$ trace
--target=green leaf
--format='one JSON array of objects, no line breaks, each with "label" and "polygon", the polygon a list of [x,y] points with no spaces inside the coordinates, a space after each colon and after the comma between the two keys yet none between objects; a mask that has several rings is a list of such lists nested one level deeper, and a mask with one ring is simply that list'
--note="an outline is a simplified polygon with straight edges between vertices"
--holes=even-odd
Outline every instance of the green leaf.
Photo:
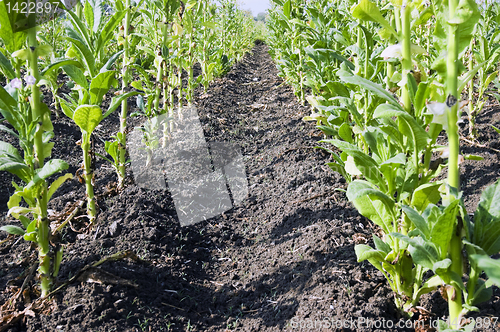
[{"label": "green leaf", "polygon": [[201,25],[208,28],[216,30],[216,26],[215,22],[207,21],[203,22],[201,22]]},{"label": "green leaf", "polygon": [[372,187],[368,182],[360,180],[355,180],[349,184],[347,192],[347,197],[355,206],[360,213],[382,228],[387,234],[392,230],[394,221],[396,219],[394,211],[395,204],[393,199],[392,199],[379,190]]},{"label": "green leaf", "polygon": [[355,251],[357,258],[357,262],[361,262],[365,260],[370,260],[368,261],[374,260],[379,262],[383,262],[386,255],[387,254],[380,250],[375,250],[369,246],[365,245],[356,245],[355,247]]},{"label": "green leaf", "polygon": [[83,11],[87,24],[88,27],[92,28],[94,25],[94,16],[93,9],[89,2],[90,1],[85,1]]},{"label": "green leaf", "polygon": [[7,121],[13,125],[18,121],[17,116],[16,118],[17,112],[17,100],[15,100],[0,84],[0,111],[2,114],[7,120]]},{"label": "green leaf", "polygon": [[103,67],[101,68],[100,73],[111,70],[113,65],[120,56],[122,53],[123,55],[124,50],[121,50],[112,55]]},{"label": "green leaf", "polygon": [[55,192],[66,180],[74,178],[72,177],[74,176],[70,173],[67,173],[53,181],[49,188],[48,193],[48,199],[49,201]]},{"label": "green leaf", "polygon": [[345,141],[349,143],[353,143],[352,132],[350,125],[348,123],[344,123],[339,127],[338,131],[338,135]]},{"label": "green leaf", "polygon": [[386,118],[397,117],[402,125],[401,132],[410,139],[411,144],[417,151],[421,151],[425,149],[427,145],[428,140],[430,139],[427,133],[417,122],[414,117],[409,114],[403,110],[400,110],[400,107],[394,108],[392,104],[382,104],[377,107],[374,113],[373,118]]},{"label": "green leaf", "polygon": [[50,64],[46,67],[40,72],[42,76],[49,74],[53,71],[55,71],[60,68],[64,66],[71,65],[78,67],[82,67],[81,66],[80,62],[74,60],[68,59],[59,59]]},{"label": "green leaf", "polygon": [[429,239],[431,233],[426,221],[419,213],[409,206],[404,205],[403,204],[402,209],[406,215],[419,231],[424,235],[425,239]]},{"label": "green leaf", "polygon": [[344,64],[341,64],[341,69],[336,73],[344,82],[357,85],[370,91],[380,98],[382,98],[388,102],[397,110],[404,111],[402,107],[389,91],[385,90],[381,85],[374,83],[368,80],[353,74]]},{"label": "green leaf", "polygon": [[25,216],[23,215],[19,215],[18,218],[26,229],[31,222],[31,220]]},{"label": "green leaf", "polygon": [[433,6],[429,6],[422,11],[417,19],[412,23],[412,27],[411,30],[414,31],[415,31],[415,27],[422,25],[425,25],[430,18],[434,15],[433,8]]},{"label": "green leaf", "polygon": [[496,127],[493,125],[490,126],[493,128],[499,135],[500,133],[500,129]]},{"label": "green leaf", "polygon": [[[96,66],[96,60],[93,53],[92,49],[88,46],[74,30],[70,28],[66,29],[67,36],[66,39],[80,52],[83,57],[84,63],[88,71],[90,76],[95,75],[96,71],[95,64]],[[69,10],[68,13],[72,13]]]},{"label": "green leaf", "polygon": [[374,233],[372,236],[373,239],[377,250],[379,250],[383,251],[386,255],[391,251],[391,247],[377,236]]},{"label": "green leaf", "polygon": [[29,241],[37,242],[37,241],[36,222],[38,221],[34,220],[28,225],[25,235],[24,233],[24,240]]},{"label": "green leaf", "polygon": [[409,238],[408,236],[398,233],[391,233],[390,235],[403,241],[409,244],[409,250],[413,259],[415,263],[423,266],[428,269],[432,269],[434,264],[437,260],[438,256],[436,249],[432,244],[420,237],[414,238]]},{"label": "green leaf", "polygon": [[448,269],[451,265],[452,261],[448,258],[447,258],[433,264],[433,268],[432,269],[437,275],[441,275],[445,274]]},{"label": "green leaf", "polygon": [[82,70],[76,66],[72,64],[68,64],[70,65],[63,65],[62,67],[63,69],[66,73],[76,84],[80,85],[83,89],[88,89],[88,82]]},{"label": "green leaf", "polygon": [[110,105],[108,109],[103,116],[103,120],[104,119],[108,116],[121,105],[122,101],[132,96],[141,94],[140,92],[136,91],[132,91],[113,97]]},{"label": "green leaf", "polygon": [[17,235],[24,235],[25,233],[25,231],[21,228],[17,226],[11,225],[7,225],[0,227],[0,230],[4,231],[10,234]]},{"label": "green leaf", "polygon": [[82,105],[77,108],[74,113],[73,119],[80,128],[84,133],[91,134],[97,126],[102,120],[102,111],[99,106],[91,105]]},{"label": "green leaf", "polygon": [[93,78],[90,84],[90,89],[89,89],[91,101],[89,102],[93,105],[100,105],[104,96],[115,82],[117,82],[114,76],[116,72],[114,71],[108,71],[97,74],[97,76]]},{"label": "green leaf", "polygon": [[121,22],[126,13],[126,9],[122,11],[116,11],[112,17],[108,20],[106,24],[103,28],[96,42],[95,47],[96,50],[100,50],[104,49],[109,42],[113,39],[115,32],[118,26]]},{"label": "green leaf", "polygon": [[357,5],[355,5],[351,8],[351,12],[354,17],[363,21],[369,21],[376,22],[382,25],[385,29],[389,31],[398,39],[398,34],[390,24],[383,16],[378,9],[378,5],[368,0],[361,0]]},{"label": "green leaf", "polygon": [[[16,76],[14,69],[11,63],[3,53],[3,52],[0,51],[0,66],[2,69],[2,71],[8,79],[14,79]],[[1,32],[1,27],[0,30]]]},{"label": "green leaf", "polygon": [[457,221],[458,207],[460,200],[456,199],[447,206],[439,217],[436,223],[432,226],[431,231],[430,239],[440,250],[440,256],[442,260],[447,256],[448,249],[455,227]]},{"label": "green leaf", "polygon": [[334,145],[338,148],[352,157],[357,168],[369,181],[375,184],[384,189],[386,186],[384,178],[383,180],[383,175],[379,169],[379,165],[372,157],[360,150],[357,146],[340,140],[333,139],[331,140],[323,140],[319,142],[329,143]]},{"label": "green leaf", "polygon": [[500,251],[500,180],[497,180],[494,184],[487,187],[483,192],[479,203],[474,215],[473,243],[483,248],[488,255],[492,255]]},{"label": "green leaf", "polygon": [[488,256],[482,255],[472,255],[471,257],[477,264],[477,266],[483,270],[491,281],[498,287],[500,287],[500,261],[493,259]]},{"label": "green leaf", "polygon": [[423,212],[429,204],[437,204],[441,198],[441,194],[438,189],[442,186],[442,181],[436,181],[438,182],[428,183],[424,184],[415,189],[411,200],[411,204],[418,212]]},{"label": "green leaf", "polygon": [[287,0],[283,6],[283,13],[288,20],[292,19],[291,18],[291,0]]},{"label": "green leaf", "polygon": [[68,169],[69,166],[68,163],[63,160],[59,159],[52,159],[45,163],[41,170],[40,168],[33,178],[28,184],[25,188],[25,191],[30,189],[42,181],[46,179],[52,175],[64,170]]}]

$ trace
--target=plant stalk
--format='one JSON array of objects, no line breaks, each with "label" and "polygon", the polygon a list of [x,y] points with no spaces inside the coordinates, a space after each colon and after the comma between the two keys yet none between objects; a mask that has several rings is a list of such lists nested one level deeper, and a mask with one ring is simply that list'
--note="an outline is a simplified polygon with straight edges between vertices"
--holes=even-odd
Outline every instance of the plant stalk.
[{"label": "plant stalk", "polygon": [[[402,18],[402,70],[403,80],[406,81],[412,69],[411,50],[411,29],[410,25],[411,19],[411,7],[408,5],[403,5],[401,14]],[[411,114],[412,110],[411,100],[408,88],[409,81],[407,84],[402,87],[402,99],[404,107],[407,112]]]},{"label": "plant stalk", "polygon": [[[119,164],[118,167],[118,188],[123,190],[126,174],[125,164],[126,162],[126,131],[127,123],[128,103],[127,99],[124,99],[121,104],[120,129],[122,139],[118,143]],[[129,39],[130,15],[131,4],[130,0],[126,0],[125,5],[126,7],[126,11],[123,23],[124,27],[123,44],[124,48],[122,70],[122,93],[126,93],[129,83],[129,60],[130,62]]]},{"label": "plant stalk", "polygon": [[[50,116],[45,115],[43,110],[40,105],[40,92],[38,84],[40,77],[38,66],[36,27],[28,29],[28,39],[29,47],[31,51],[28,60],[31,74],[35,79],[35,83],[31,87],[31,106],[34,118],[38,120],[35,133],[34,144],[34,153],[35,159],[34,170],[39,169],[43,167],[45,157],[44,152],[43,133],[46,128],[51,128]],[[42,179],[42,189],[37,199],[37,209],[40,213],[35,216],[37,221],[37,236],[39,263],[38,271],[41,278],[41,296],[46,297],[49,293],[52,287],[51,264],[50,246],[49,242],[50,236],[50,232],[49,221],[47,212],[48,198],[48,190],[46,181]]]},{"label": "plant stalk", "polygon": [[82,145],[84,164],[84,176],[86,188],[87,202],[87,214],[89,219],[90,225],[94,224],[97,213],[96,203],[95,200],[93,183],[94,179],[93,178],[94,176],[92,166],[92,160],[90,148],[90,137],[87,136],[90,134],[82,133]]},{"label": "plant stalk", "polygon": [[[448,32],[447,76],[446,86],[448,108],[448,130],[449,150],[448,175],[448,185],[456,190],[460,190],[460,177],[458,161],[459,151],[459,135],[457,122],[458,117],[458,48],[459,32],[454,25],[448,25]],[[449,251],[449,255],[452,262],[450,269],[460,277],[463,275],[462,250],[462,243],[461,239],[462,227],[461,223],[457,222],[456,228],[450,243]],[[458,328],[460,324],[460,319],[463,307],[462,300],[462,292],[456,285],[447,289],[448,297],[449,316],[451,327]],[[456,9],[458,5],[458,0],[449,0],[449,17],[454,17]]]}]

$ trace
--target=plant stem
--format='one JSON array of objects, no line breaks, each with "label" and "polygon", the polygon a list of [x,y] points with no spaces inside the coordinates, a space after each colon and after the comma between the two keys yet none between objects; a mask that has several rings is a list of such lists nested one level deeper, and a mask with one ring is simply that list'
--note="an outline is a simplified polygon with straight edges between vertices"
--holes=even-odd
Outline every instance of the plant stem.
[{"label": "plant stem", "polygon": [[[458,119],[458,78],[458,44],[459,32],[454,25],[449,25],[448,30],[447,78],[446,87],[448,98],[447,104],[453,104],[448,110],[448,130],[449,150],[448,175],[448,183],[450,187],[460,190],[460,177],[458,161],[459,151],[459,137],[457,121]],[[450,244],[449,253],[452,263],[450,270],[462,278],[463,272],[461,232],[462,224],[458,222]],[[448,296],[449,316],[450,322],[454,328],[458,328],[460,323],[460,316],[463,308],[462,301],[462,294],[460,288],[453,286],[448,289]],[[458,0],[449,0],[449,17],[454,17],[456,9],[458,4]],[[454,103],[449,102],[453,99]]]},{"label": "plant stem", "polygon": [[[44,167],[44,152],[43,134],[45,129],[51,128],[50,116],[45,115],[43,110],[40,105],[40,92],[38,84],[40,77],[38,66],[38,61],[37,50],[38,44],[36,38],[36,27],[28,29],[28,40],[30,51],[29,59],[30,73],[35,79],[36,83],[31,86],[31,106],[34,118],[39,120],[36,128],[34,142],[35,170]],[[39,265],[38,271],[41,277],[41,296],[44,297],[48,295],[51,289],[52,279],[50,271],[51,267],[51,261],[49,240],[50,234],[49,222],[47,214],[48,192],[46,181],[42,180],[40,195],[37,198],[37,208],[39,212],[37,216],[37,230]]]},{"label": "plant stem", "polygon": [[411,16],[411,7],[408,5],[404,5],[402,8],[402,14],[401,12],[402,20],[402,71],[403,81],[408,82],[402,88],[402,100],[406,111],[411,114],[411,110],[412,108],[410,96],[408,89],[408,84],[411,84],[407,80],[409,74],[412,69],[411,50],[411,32],[410,28]]},{"label": "plant stem", "polygon": [[96,217],[97,211],[95,201],[93,183],[93,172],[91,159],[90,142],[90,137],[87,136],[90,134],[82,133],[82,145],[84,164],[84,177],[86,186],[87,204],[87,214],[91,225],[93,225]]},{"label": "plant stem", "polygon": [[[124,135],[120,136],[123,138],[118,143],[119,164],[118,167],[118,188],[123,190],[126,173],[125,165],[126,161],[126,130],[127,124],[126,124],[128,108],[128,103],[127,99],[123,99],[121,107],[120,124],[120,132]],[[130,0],[126,0],[125,4],[126,10],[124,21],[123,26],[124,24],[123,46],[124,48],[122,70],[122,93],[125,93],[129,83],[129,69],[128,67],[130,59],[129,48],[129,39],[128,41],[130,22],[130,11],[131,5]]]}]

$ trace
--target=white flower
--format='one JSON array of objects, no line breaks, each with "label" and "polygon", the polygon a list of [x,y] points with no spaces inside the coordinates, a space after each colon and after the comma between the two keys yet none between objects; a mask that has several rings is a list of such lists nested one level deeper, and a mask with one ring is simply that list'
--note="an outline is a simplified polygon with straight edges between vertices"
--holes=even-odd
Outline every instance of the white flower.
[{"label": "white flower", "polygon": [[[440,157],[440,158],[444,159],[448,159],[450,155],[449,147],[447,147],[441,152]],[[458,163],[459,165],[465,161],[465,157],[464,159],[463,155],[459,155],[458,158]]]},{"label": "white flower", "polygon": [[[402,57],[402,48],[401,44],[396,44],[394,45],[390,45],[379,55],[385,59],[390,58],[396,58],[401,59]],[[414,44],[411,44],[411,53],[414,54],[422,54],[426,53],[426,50],[419,46]]]},{"label": "white flower", "polygon": [[345,162],[345,170],[348,174],[353,175],[362,175],[361,171],[356,167],[354,160],[352,156],[348,156],[346,161]]},{"label": "white flower", "polygon": [[19,78],[15,78],[10,81],[10,86],[13,88],[18,89],[22,88],[22,82]]},{"label": "white flower", "polygon": [[402,56],[402,49],[400,44],[396,44],[394,45],[390,45],[379,55],[385,59],[390,58],[401,58]]},{"label": "white flower", "polygon": [[[444,127],[442,128],[446,130],[448,129],[448,123],[447,116],[449,108],[445,103],[431,102],[426,105],[428,110],[433,114],[433,118],[432,122],[435,123],[440,124]],[[462,123],[463,121],[462,119],[458,119],[457,123]]]},{"label": "white flower", "polygon": [[36,81],[35,77],[34,77],[30,75],[26,75],[24,79],[28,87],[29,86],[30,86],[36,83]]}]

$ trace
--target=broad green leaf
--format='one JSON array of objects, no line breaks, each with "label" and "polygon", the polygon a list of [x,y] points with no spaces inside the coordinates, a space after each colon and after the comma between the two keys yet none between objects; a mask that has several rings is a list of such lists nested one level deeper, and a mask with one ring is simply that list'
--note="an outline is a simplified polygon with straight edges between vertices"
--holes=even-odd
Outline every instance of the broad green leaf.
[{"label": "broad green leaf", "polygon": [[412,23],[412,28],[410,29],[414,31],[415,27],[422,25],[425,25],[430,18],[434,15],[433,8],[433,6],[429,6],[422,11],[417,19]]},{"label": "broad green leaf", "polygon": [[395,156],[381,163],[381,165],[391,165],[406,164],[407,160],[406,161],[406,156],[404,153],[400,153]]},{"label": "broad green leaf", "polygon": [[406,215],[419,231],[424,235],[425,239],[429,239],[431,234],[430,230],[426,221],[419,213],[409,206],[404,205],[403,204],[402,209]]},{"label": "broad green leaf", "polygon": [[[10,79],[14,79],[16,76],[14,69],[11,63],[3,53],[3,52],[0,51],[0,67],[2,68],[2,72]],[[1,27],[0,30],[1,32]]]},{"label": "broad green leaf", "polygon": [[409,238],[408,236],[398,233],[391,233],[390,235],[403,241],[410,245],[408,249],[415,263],[421,265],[426,268],[430,270],[432,269],[434,264],[437,260],[438,256],[436,249],[431,243],[429,243],[420,237],[414,238]]},{"label": "broad green leaf", "polygon": [[35,208],[31,208],[25,207],[16,206],[11,208],[10,208],[7,214],[7,216],[11,215],[15,217],[16,215],[32,213],[36,213],[36,209]]},{"label": "broad green leaf", "polygon": [[374,234],[373,233],[372,237],[375,244],[377,250],[380,250],[387,254],[391,251],[391,247],[377,236]]},{"label": "broad green leaf", "polygon": [[[92,50],[81,38],[72,28],[66,28],[67,34],[66,39],[80,52],[83,57],[82,61],[83,60],[87,70],[88,70],[90,76],[95,75],[96,71],[96,60]],[[67,11],[70,12],[72,11]]]},{"label": "broad green leaf", "polygon": [[73,119],[80,128],[84,133],[91,134],[94,130],[97,125],[102,121],[102,111],[99,106],[91,105],[82,105],[77,108],[74,113]]},{"label": "broad green leaf", "polygon": [[216,25],[215,22],[207,21],[203,22],[201,22],[201,25],[208,28],[215,30],[216,29]]},{"label": "broad green leaf", "polygon": [[25,216],[23,215],[19,215],[18,218],[26,229],[31,222],[31,220]]},{"label": "broad green leaf", "polygon": [[414,117],[409,114],[403,110],[400,110],[400,107],[394,108],[392,104],[382,104],[377,107],[374,113],[373,118],[387,118],[396,117],[400,120],[400,124],[403,124],[402,131],[407,137],[411,139],[411,144],[417,151],[421,151],[425,149],[430,138],[427,133],[417,122]]},{"label": "broad green leaf", "polygon": [[23,162],[23,159],[19,153],[19,152],[15,147],[8,143],[3,141],[0,141],[0,156],[6,155],[10,156],[14,160],[18,162]]},{"label": "broad green leaf", "polygon": [[433,268],[432,269],[437,275],[441,275],[445,274],[446,270],[451,266],[452,261],[448,258],[447,258],[433,264]]},{"label": "broad green leaf", "polygon": [[114,34],[117,28],[120,24],[127,11],[125,10],[121,11],[119,10],[113,14],[106,23],[101,32],[97,40],[95,45],[95,49],[98,50],[104,49],[109,42],[113,39]]},{"label": "broad green leaf", "polygon": [[83,89],[88,89],[88,82],[82,70],[76,66],[72,64],[67,64],[69,65],[63,65],[62,67],[63,69],[66,73],[76,84],[80,85]]},{"label": "broad green leaf", "polygon": [[103,116],[103,120],[104,119],[108,116],[121,105],[122,101],[126,99],[135,95],[140,95],[141,93],[137,91],[131,91],[114,97],[113,97],[110,105],[108,109]]},{"label": "broad green leaf", "polygon": [[353,203],[360,213],[382,228],[387,233],[391,232],[395,220],[394,207],[394,201],[389,197],[379,190],[372,187],[368,182],[360,180],[355,180],[348,185],[347,195],[348,199]]},{"label": "broad green leaf", "polygon": [[497,180],[494,184],[487,187],[483,192],[479,203],[474,215],[473,243],[483,248],[488,255],[492,255],[500,251],[500,180]]},{"label": "broad green leaf", "polygon": [[79,41],[83,43],[88,50],[92,53],[93,53],[94,49],[91,49],[92,45],[91,40],[89,33],[89,31],[90,31],[82,20],[78,17],[74,11],[70,10],[66,12],[70,15],[69,16],[75,30],[74,30],[70,28],[69,29],[73,30],[74,34],[72,34],[72,36],[76,36]]},{"label": "broad green leaf", "polygon": [[48,74],[53,71],[57,70],[57,69],[67,65],[72,65],[77,67],[81,67],[81,66],[80,62],[74,60],[68,59],[60,59],[55,61],[46,67],[41,71],[41,76]]},{"label": "broad green leaf", "polygon": [[341,150],[353,158],[357,169],[370,181],[376,185],[377,185],[385,190],[386,184],[383,175],[379,169],[379,165],[372,157],[360,150],[357,146],[340,140],[333,139],[331,140],[323,140],[319,142],[329,143],[334,145]]},{"label": "broad green leaf", "polygon": [[23,240],[36,242],[37,240],[36,223],[38,222],[35,220],[33,220],[28,226],[26,230],[26,232],[23,237],[25,238]]},{"label": "broad green leaf", "polygon": [[112,55],[106,63],[100,70],[100,73],[111,70],[113,65],[119,57],[123,54],[124,50],[121,50]]},{"label": "broad green leaf", "polygon": [[116,71],[106,71],[99,74],[91,80],[89,91],[90,95],[90,103],[93,105],[100,105],[105,94],[108,92],[112,85],[114,85],[116,81],[115,76]]},{"label": "broad green leaf", "polygon": [[398,39],[398,34],[390,24],[383,16],[380,12],[377,4],[372,2],[369,0],[360,0],[359,3],[351,8],[351,12],[354,17],[363,21],[369,21],[376,22],[382,25],[385,29],[389,31]]},{"label": "broad green leaf", "polygon": [[48,201],[52,197],[55,192],[66,180],[74,178],[72,177],[74,176],[70,173],[67,173],[53,181],[49,188],[48,193]]},{"label": "broad green leaf", "polygon": [[24,235],[25,233],[25,231],[21,228],[17,226],[11,225],[7,225],[0,227],[0,230],[4,231],[10,234],[17,235]]},{"label": "broad green leaf", "polygon": [[500,260],[496,259],[493,259],[488,256],[482,255],[472,255],[471,257],[477,264],[486,274],[491,281],[498,287],[500,287]]},{"label": "broad green leaf", "polygon": [[358,262],[361,262],[365,260],[370,260],[368,261],[375,260],[381,262],[383,262],[386,255],[383,251],[374,249],[369,246],[365,245],[355,245],[355,250]]},{"label": "broad green leaf", "polygon": [[345,141],[349,143],[353,143],[352,132],[350,125],[348,123],[344,123],[339,127],[338,132],[339,136]]},{"label": "broad green leaf", "polygon": [[289,0],[285,2],[283,6],[283,13],[288,20],[292,19],[291,18],[291,0]]},{"label": "broad green leaf", "polygon": [[448,252],[448,248],[457,222],[458,209],[458,205],[461,200],[455,199],[446,207],[437,221],[431,228],[430,240],[440,249],[440,254],[441,260],[445,258]]},{"label": "broad green leaf", "polygon": [[415,208],[418,212],[423,212],[429,204],[437,204],[441,198],[441,194],[438,189],[442,186],[442,180],[437,182],[424,184],[415,189],[411,201],[411,206]]},{"label": "broad green leaf", "polygon": [[404,111],[402,107],[389,91],[385,90],[381,85],[374,83],[368,80],[353,74],[343,63],[340,70],[337,73],[341,80],[347,83],[354,84],[366,89],[370,91],[379,97],[382,98],[388,102],[397,110]]},{"label": "broad green leaf", "polygon": [[30,189],[42,181],[46,179],[52,175],[64,170],[68,169],[69,166],[68,163],[63,160],[59,159],[52,159],[45,163],[42,169],[38,170],[33,178],[27,185],[25,188],[25,191]]},{"label": "broad green leaf", "polygon": [[17,106],[17,101],[5,90],[3,86],[0,85],[0,111],[2,115],[6,118],[9,123],[15,126],[18,121]]},{"label": "broad green leaf", "polygon": [[428,100],[429,96],[430,96],[431,90],[428,82],[420,82],[422,83],[418,84],[418,88],[416,92],[414,103],[415,110],[417,114],[422,114],[422,110],[424,109],[426,100]]}]

